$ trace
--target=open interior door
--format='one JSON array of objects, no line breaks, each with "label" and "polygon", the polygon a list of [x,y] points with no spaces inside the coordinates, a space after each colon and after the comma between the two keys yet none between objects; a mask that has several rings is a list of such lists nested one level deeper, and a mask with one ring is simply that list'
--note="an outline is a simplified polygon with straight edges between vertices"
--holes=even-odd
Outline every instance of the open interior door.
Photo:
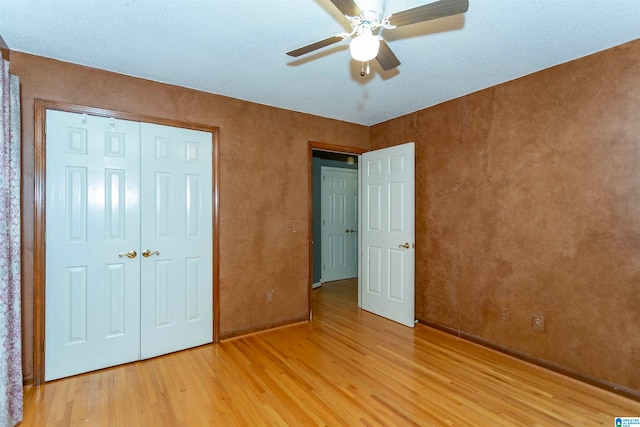
[{"label": "open interior door", "polygon": [[360,302],[361,308],[410,327],[414,326],[414,305],[415,227],[414,223],[415,207],[415,146],[413,142],[362,154],[361,161],[361,224]]}]

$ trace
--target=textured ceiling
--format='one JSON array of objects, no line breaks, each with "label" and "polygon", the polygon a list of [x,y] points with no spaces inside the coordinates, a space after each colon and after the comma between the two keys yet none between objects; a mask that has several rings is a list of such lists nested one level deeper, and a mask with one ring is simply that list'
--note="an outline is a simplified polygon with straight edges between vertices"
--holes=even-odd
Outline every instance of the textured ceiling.
[{"label": "textured ceiling", "polygon": [[[351,60],[346,41],[298,58],[288,57],[286,52],[349,29],[347,21],[328,0],[200,0],[196,1],[140,0],[0,0],[0,33],[10,48],[14,50],[301,112],[366,125],[372,125],[602,50],[640,38],[640,0],[471,0],[466,14],[384,31],[383,35],[402,64],[396,69],[384,73],[375,62],[370,76],[360,77],[360,64]],[[426,3],[431,0],[386,0],[386,15]]]}]

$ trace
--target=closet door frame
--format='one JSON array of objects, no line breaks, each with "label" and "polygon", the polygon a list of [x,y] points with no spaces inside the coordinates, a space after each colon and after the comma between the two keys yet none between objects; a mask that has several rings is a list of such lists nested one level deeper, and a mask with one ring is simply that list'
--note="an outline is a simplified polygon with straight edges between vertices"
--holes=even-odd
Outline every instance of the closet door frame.
[{"label": "closet door frame", "polygon": [[33,365],[34,385],[43,384],[45,367],[44,361],[45,317],[45,295],[46,259],[45,252],[46,196],[46,110],[57,110],[103,117],[149,123],[208,132],[212,134],[212,227],[213,231],[212,244],[212,252],[213,324],[213,342],[218,343],[220,339],[219,280],[219,142],[219,128],[212,126],[155,117],[141,114],[124,112],[55,101],[35,99],[34,104],[34,206],[34,237],[33,270],[34,280],[33,303]]}]

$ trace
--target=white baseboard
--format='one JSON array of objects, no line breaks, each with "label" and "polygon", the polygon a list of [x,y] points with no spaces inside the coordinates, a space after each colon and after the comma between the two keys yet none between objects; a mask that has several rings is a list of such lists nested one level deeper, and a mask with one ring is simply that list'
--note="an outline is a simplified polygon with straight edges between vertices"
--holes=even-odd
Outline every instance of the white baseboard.
[{"label": "white baseboard", "polygon": [[315,289],[321,286],[322,284],[322,282],[317,282],[312,284],[312,289]]}]

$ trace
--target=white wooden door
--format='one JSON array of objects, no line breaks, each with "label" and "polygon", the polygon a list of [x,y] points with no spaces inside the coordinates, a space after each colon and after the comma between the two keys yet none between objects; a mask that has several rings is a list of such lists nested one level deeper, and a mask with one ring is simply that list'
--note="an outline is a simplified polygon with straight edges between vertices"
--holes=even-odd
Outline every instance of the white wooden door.
[{"label": "white wooden door", "polygon": [[347,169],[322,166],[321,171],[321,228],[322,268],[321,281],[326,282],[354,277],[358,276],[358,184],[357,171]]},{"label": "white wooden door", "polygon": [[[46,206],[46,304],[45,327],[46,338],[45,361],[46,366],[45,381],[137,360],[140,353],[140,295],[139,291],[140,269],[139,257],[140,223],[139,192],[140,135],[138,123],[48,110],[46,116],[47,139]],[[133,250],[138,254],[130,258],[124,254]]]},{"label": "white wooden door", "polygon": [[212,134],[204,132],[48,110],[46,126],[47,131],[46,216],[45,380],[51,380],[212,342]]},{"label": "white wooden door", "polygon": [[[142,274],[141,289],[141,353],[143,359],[211,342],[213,338],[212,319],[212,140],[211,133],[152,124],[142,123],[141,139],[142,145],[141,212],[142,216],[141,233]],[[151,255],[145,257],[145,251],[149,251]]]},{"label": "white wooden door", "polygon": [[360,302],[362,308],[410,327],[414,327],[414,282],[415,246],[414,207],[415,179],[414,142],[392,147],[363,154],[360,167],[362,184],[362,225],[361,229],[362,251],[360,286]]}]

